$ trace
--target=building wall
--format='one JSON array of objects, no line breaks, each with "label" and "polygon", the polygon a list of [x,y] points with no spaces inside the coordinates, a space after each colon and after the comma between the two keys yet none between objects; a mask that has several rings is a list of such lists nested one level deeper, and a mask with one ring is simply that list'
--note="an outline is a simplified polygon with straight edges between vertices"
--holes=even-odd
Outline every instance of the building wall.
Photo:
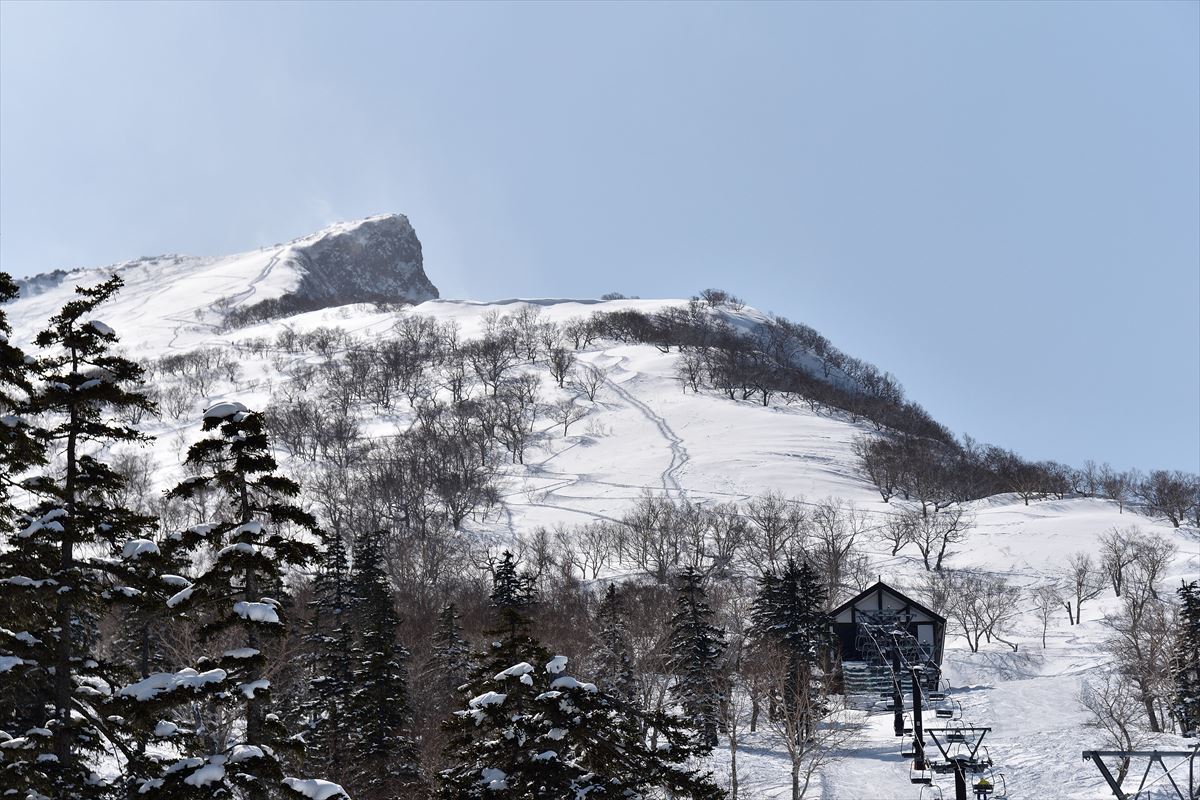
[{"label": "building wall", "polygon": [[[926,642],[932,638],[934,660],[940,665],[944,646],[945,624],[943,620],[911,605],[909,601],[883,587],[877,587],[875,591],[855,601],[853,605],[840,610],[834,618],[833,632],[839,646],[843,661],[864,660],[864,654],[857,651],[858,620],[861,612],[896,611],[907,609],[911,619],[904,628],[919,641]],[[932,637],[929,636],[929,628],[925,629],[924,636],[919,626],[921,623],[932,624]]]}]

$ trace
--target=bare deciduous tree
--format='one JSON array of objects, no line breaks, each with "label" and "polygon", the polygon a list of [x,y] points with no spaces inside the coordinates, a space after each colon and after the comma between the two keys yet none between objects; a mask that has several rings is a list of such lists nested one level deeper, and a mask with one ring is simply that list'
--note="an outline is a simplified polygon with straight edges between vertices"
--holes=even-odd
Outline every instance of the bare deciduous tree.
[{"label": "bare deciduous tree", "polygon": [[760,573],[776,571],[791,553],[802,548],[808,520],[800,505],[777,491],[769,491],[748,501],[744,512],[749,524],[746,533],[744,552],[747,558]]},{"label": "bare deciduous tree", "polygon": [[852,451],[859,461],[859,465],[876,486],[886,504],[896,493],[901,479],[900,462],[894,446],[883,440],[863,435],[852,442]]},{"label": "bare deciduous tree", "polygon": [[877,538],[880,543],[890,548],[890,555],[895,556],[905,547],[913,543],[910,519],[908,513],[890,514],[885,523],[877,528]]},{"label": "bare deciduous tree", "polygon": [[572,372],[570,383],[572,389],[577,390],[591,402],[595,402],[597,396],[607,379],[607,371],[602,368],[592,364],[578,364]]},{"label": "bare deciduous tree", "polygon": [[545,581],[558,564],[554,535],[543,526],[539,526],[530,533],[518,538],[516,556],[524,564],[534,586],[540,590],[545,590]]},{"label": "bare deciduous tree", "polygon": [[537,338],[540,344],[542,351],[548,354],[556,347],[561,346],[563,332],[559,325],[552,322],[540,323],[537,327]]},{"label": "bare deciduous tree", "polygon": [[953,600],[956,580],[956,573],[950,570],[940,572],[925,572],[919,587],[920,591],[931,609],[945,617],[949,617],[949,607]]},{"label": "bare deciduous tree", "polygon": [[679,565],[683,550],[678,531],[669,519],[673,511],[671,500],[644,491],[635,504],[622,518],[622,526],[620,538],[620,551],[623,558],[653,577],[661,584],[668,585],[671,572]]},{"label": "bare deciduous tree", "polygon": [[[1114,671],[1105,671],[1102,675],[1086,682],[1078,695],[1078,701],[1093,715],[1089,725],[1100,729],[1104,734],[1108,744],[1112,749],[1128,751],[1135,750],[1148,742],[1137,723],[1140,713],[1134,689],[1127,680]],[[1129,771],[1130,760],[1127,756],[1119,762],[1117,774],[1115,778],[1118,785],[1122,784]]]},{"label": "bare deciduous tree", "polygon": [[1117,597],[1121,597],[1125,571],[1135,560],[1137,549],[1137,540],[1143,535],[1137,525],[1122,529],[1114,527],[1099,538],[1101,566],[1113,588]]},{"label": "bare deciduous tree", "polygon": [[560,346],[552,346],[548,352],[548,362],[551,375],[559,387],[563,387],[565,380],[570,373],[575,363],[575,356],[572,351]]},{"label": "bare deciduous tree", "polygon": [[171,417],[177,420],[180,419],[194,408],[196,400],[195,394],[184,387],[179,385],[168,385],[160,389],[158,393],[159,407]]},{"label": "bare deciduous tree", "polygon": [[493,396],[497,394],[504,376],[517,362],[517,357],[513,354],[512,336],[496,335],[469,342],[462,348],[466,359],[485,388],[490,388]]},{"label": "bare deciduous tree", "polygon": [[1177,528],[1186,520],[1193,505],[1196,501],[1197,477],[1181,471],[1154,470],[1136,488],[1136,493],[1150,512],[1163,515]]},{"label": "bare deciduous tree", "polygon": [[674,500],[644,492],[631,510],[623,516],[619,537],[621,557],[661,582],[667,582],[673,570],[686,566],[697,570],[706,576],[717,575],[728,576],[743,546],[746,536],[747,525],[735,504],[719,504],[710,507],[684,499]]},{"label": "bare deciduous tree", "polygon": [[558,544],[559,556],[565,563],[578,570],[583,580],[595,580],[612,559],[619,534],[611,523],[597,522],[572,528],[556,527],[555,534]]},{"label": "bare deciduous tree", "polygon": [[531,363],[537,359],[540,345],[542,324],[541,322],[542,310],[540,306],[527,304],[521,306],[512,314],[508,318],[509,328],[512,332],[512,343],[518,358]]},{"label": "bare deciduous tree", "polygon": [[[819,771],[843,757],[845,746],[860,734],[861,724],[856,717],[858,713],[847,708],[843,696],[834,694],[830,676],[789,669],[787,657],[780,653],[765,653],[761,658],[773,695],[795,697],[795,702],[778,704],[774,714],[767,715],[767,727],[776,737],[789,760],[792,800],[801,800],[806,794],[813,778]],[[801,685],[791,686],[788,681],[796,681]]]},{"label": "bare deciduous tree", "polygon": [[676,362],[675,369],[676,378],[685,392],[689,388],[695,393],[699,392],[702,383],[705,370],[705,363],[703,355],[698,351],[689,349],[682,352]]},{"label": "bare deciduous tree", "polygon": [[575,350],[590,346],[598,334],[598,327],[592,317],[582,318],[575,317],[567,321],[563,327],[564,334],[571,339]]},{"label": "bare deciduous tree", "polygon": [[1104,464],[1100,469],[1100,485],[1103,496],[1110,500],[1118,503],[1119,513],[1123,513],[1124,508],[1130,498],[1133,486],[1136,481],[1131,477],[1130,473],[1114,470],[1109,464]]},{"label": "bare deciduous tree", "polygon": [[707,537],[704,543],[704,559],[700,567],[706,574],[726,577],[737,562],[744,546],[748,527],[737,506],[732,503],[725,503],[702,509],[706,522]]},{"label": "bare deciduous tree", "polygon": [[1042,584],[1033,589],[1031,596],[1034,602],[1034,610],[1041,625],[1041,640],[1043,650],[1047,645],[1047,634],[1050,621],[1061,602],[1061,595],[1058,587],[1053,584]]},{"label": "bare deciduous tree", "polygon": [[1177,547],[1172,542],[1157,534],[1139,536],[1134,543],[1133,563],[1138,572],[1136,578],[1154,598],[1158,597],[1157,585],[1164,572],[1170,565],[1177,551]]},{"label": "bare deciduous tree", "polygon": [[1001,638],[1008,626],[1021,613],[1018,605],[1021,595],[1019,587],[1009,585],[1002,576],[961,572],[951,574],[948,583],[948,615],[966,639],[972,652],[978,652],[982,642],[994,639],[1003,642],[1016,650],[1016,645]]},{"label": "bare deciduous tree", "polygon": [[507,447],[512,457],[512,463],[524,463],[525,451],[535,438],[534,425],[540,409],[538,383],[536,376],[526,374],[502,381],[496,388],[497,424],[496,428],[497,436]]},{"label": "bare deciduous tree", "polygon": [[915,507],[890,518],[885,528],[886,540],[894,542],[893,556],[906,541],[914,544],[920,553],[926,570],[941,571],[949,548],[966,540],[974,524],[974,518],[959,505],[927,513]]},{"label": "bare deciduous tree", "polygon": [[1086,460],[1081,468],[1075,471],[1075,490],[1084,497],[1094,497],[1100,494],[1102,490],[1101,485],[1102,468],[1091,460]]},{"label": "bare deciduous tree", "polygon": [[589,413],[587,408],[578,404],[574,398],[566,398],[553,403],[548,409],[550,417],[558,424],[562,424],[564,437],[568,435],[569,425],[582,419]]},{"label": "bare deciduous tree", "polygon": [[1081,622],[1081,611],[1083,602],[1096,598],[1104,589],[1104,577],[1088,553],[1076,553],[1069,556],[1068,563],[1061,575],[1064,588],[1062,602],[1068,613],[1071,626]]},{"label": "bare deciduous tree", "polygon": [[1175,631],[1172,608],[1154,593],[1152,583],[1137,569],[1129,578],[1120,609],[1104,618],[1104,625],[1111,632],[1106,644],[1122,674],[1135,689],[1132,694],[1142,707],[1151,732],[1162,732],[1169,717],[1168,699],[1174,690],[1171,674],[1171,660]]},{"label": "bare deciduous tree", "polygon": [[812,525],[811,545],[814,557],[821,569],[826,580],[827,594],[831,603],[843,586],[847,562],[854,551],[856,543],[873,529],[865,515],[860,512],[852,502],[845,502],[839,499],[828,499],[814,508],[810,517]]}]

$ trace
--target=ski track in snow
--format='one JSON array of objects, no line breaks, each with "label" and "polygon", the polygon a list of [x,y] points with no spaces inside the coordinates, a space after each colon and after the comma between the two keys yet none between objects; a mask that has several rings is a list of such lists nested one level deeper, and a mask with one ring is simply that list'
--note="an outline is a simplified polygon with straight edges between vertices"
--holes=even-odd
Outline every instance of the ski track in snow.
[{"label": "ski track in snow", "polygon": [[[670,465],[661,473],[661,482],[664,490],[669,492],[673,490],[680,497],[685,496],[686,492],[679,482],[679,474],[691,457],[682,440],[669,425],[665,419],[644,402],[638,399],[610,375],[605,375],[606,384],[628,404],[654,425],[667,443],[671,453]],[[637,373],[632,371],[632,377],[627,380],[637,380]],[[623,357],[619,363],[624,363]]]},{"label": "ski track in snow", "polygon": [[[278,251],[269,258],[268,262],[250,282],[246,288],[232,298],[231,306],[240,306],[243,302],[256,294],[259,284],[266,279],[279,261],[279,253]],[[186,326],[204,324],[216,331],[219,327],[210,323],[202,323],[197,320],[189,320],[178,315],[168,315],[164,319],[180,323],[175,329],[172,337],[166,347],[173,349],[177,348],[176,342]],[[205,303],[186,310],[193,311],[210,307],[212,303]]]}]

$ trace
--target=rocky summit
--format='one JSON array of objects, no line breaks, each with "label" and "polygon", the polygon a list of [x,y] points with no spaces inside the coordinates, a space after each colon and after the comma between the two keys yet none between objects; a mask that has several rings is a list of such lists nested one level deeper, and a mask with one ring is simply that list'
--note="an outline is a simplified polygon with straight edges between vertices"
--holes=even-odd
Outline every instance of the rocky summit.
[{"label": "rocky summit", "polygon": [[301,269],[303,277],[295,293],[315,305],[341,305],[359,302],[399,302],[418,303],[439,297],[439,291],[424,273],[421,243],[407,217],[398,213],[369,218],[355,223],[336,225],[295,244],[291,254]]}]

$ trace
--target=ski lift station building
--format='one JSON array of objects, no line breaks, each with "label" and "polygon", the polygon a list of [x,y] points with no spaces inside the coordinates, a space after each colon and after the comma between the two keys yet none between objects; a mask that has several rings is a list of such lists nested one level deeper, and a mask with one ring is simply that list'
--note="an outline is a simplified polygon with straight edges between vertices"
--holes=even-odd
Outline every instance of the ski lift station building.
[{"label": "ski lift station building", "polygon": [[[864,662],[871,664],[880,662],[880,653],[875,643],[881,631],[900,629],[907,633],[901,644],[909,663],[931,664],[941,668],[946,627],[946,619],[920,603],[880,581],[831,611],[833,632],[839,646],[842,662]],[[890,645],[891,641],[878,643]]]}]

